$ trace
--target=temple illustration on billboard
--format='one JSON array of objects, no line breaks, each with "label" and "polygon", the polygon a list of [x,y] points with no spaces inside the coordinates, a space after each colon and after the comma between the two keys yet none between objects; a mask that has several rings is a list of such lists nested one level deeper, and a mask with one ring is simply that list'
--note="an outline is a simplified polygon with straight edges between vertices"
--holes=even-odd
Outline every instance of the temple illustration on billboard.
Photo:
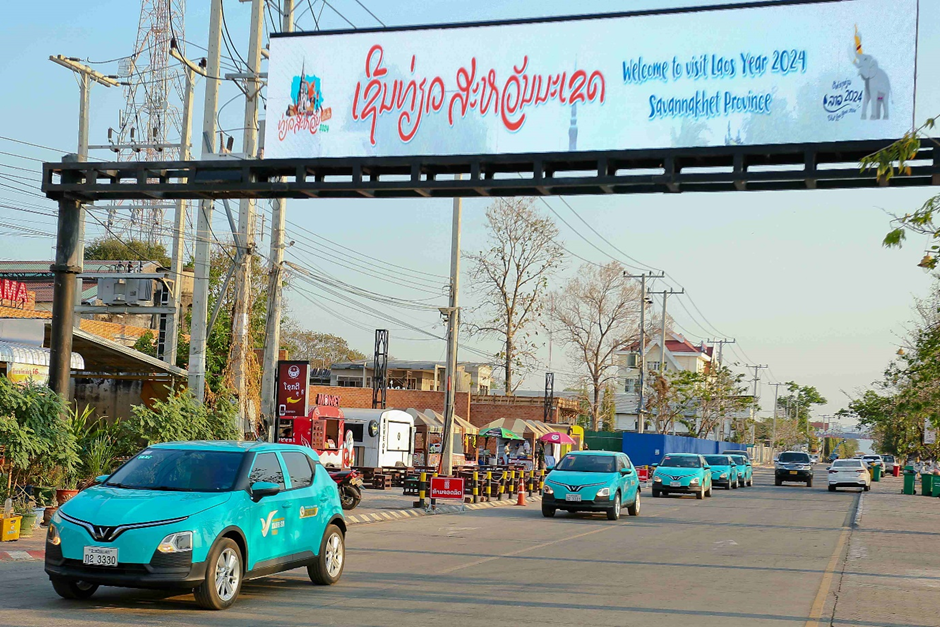
[{"label": "temple illustration on billboard", "polygon": [[285,113],[288,116],[321,114],[323,101],[320,78],[315,75],[305,75],[305,65],[302,65],[300,74],[294,77],[292,83],[292,102]]}]

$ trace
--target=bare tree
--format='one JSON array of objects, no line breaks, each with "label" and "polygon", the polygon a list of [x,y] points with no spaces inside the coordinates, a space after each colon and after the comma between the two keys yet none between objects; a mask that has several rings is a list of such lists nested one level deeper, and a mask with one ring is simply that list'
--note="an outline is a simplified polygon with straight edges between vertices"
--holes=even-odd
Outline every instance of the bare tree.
[{"label": "bare tree", "polygon": [[634,343],[638,336],[638,327],[640,290],[637,284],[623,277],[624,267],[616,261],[602,266],[582,265],[576,276],[569,280],[561,291],[554,296],[553,312],[563,342],[569,346],[572,356],[587,372],[586,378],[592,392],[591,409],[592,420],[597,430],[601,425],[601,395],[606,384],[616,378],[615,354]]},{"label": "bare tree", "polygon": [[502,376],[505,393],[512,394],[532,366],[537,346],[534,340],[535,326],[543,308],[549,279],[562,264],[564,250],[557,242],[558,230],[553,221],[538,214],[533,208],[531,199],[523,198],[497,199],[488,209],[486,226],[489,248],[478,253],[465,255],[470,262],[469,279],[482,298],[482,304],[472,311],[467,327],[470,333],[497,336],[502,340],[503,347],[497,356],[502,367]]}]

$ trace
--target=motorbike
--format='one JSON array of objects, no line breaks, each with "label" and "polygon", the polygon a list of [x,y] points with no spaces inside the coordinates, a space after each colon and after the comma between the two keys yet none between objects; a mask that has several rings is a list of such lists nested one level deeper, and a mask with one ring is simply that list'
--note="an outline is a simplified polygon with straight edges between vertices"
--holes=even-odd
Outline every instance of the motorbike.
[{"label": "motorbike", "polygon": [[351,510],[358,506],[362,498],[361,488],[363,481],[361,473],[353,469],[333,471],[329,473],[332,479],[336,482],[343,510]]}]

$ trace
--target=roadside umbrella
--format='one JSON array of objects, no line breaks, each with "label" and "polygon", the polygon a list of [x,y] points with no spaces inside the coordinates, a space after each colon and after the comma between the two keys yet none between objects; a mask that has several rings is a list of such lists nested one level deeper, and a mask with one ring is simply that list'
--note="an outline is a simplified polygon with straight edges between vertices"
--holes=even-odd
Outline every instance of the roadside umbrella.
[{"label": "roadside umbrella", "polygon": [[495,437],[510,440],[522,440],[524,439],[509,429],[501,428],[491,428],[481,432],[479,435],[483,437]]},{"label": "roadside umbrella", "polygon": [[539,441],[551,443],[555,444],[574,445],[576,444],[575,440],[566,434],[558,432],[551,432],[539,438]]}]

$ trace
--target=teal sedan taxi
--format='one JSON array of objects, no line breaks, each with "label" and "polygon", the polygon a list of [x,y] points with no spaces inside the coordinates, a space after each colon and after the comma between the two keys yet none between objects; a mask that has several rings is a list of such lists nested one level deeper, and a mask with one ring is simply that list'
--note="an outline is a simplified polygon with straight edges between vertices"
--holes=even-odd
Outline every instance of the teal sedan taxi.
[{"label": "teal sedan taxi", "polygon": [[753,486],[753,468],[749,458],[745,455],[736,455],[732,454],[731,457],[737,466],[739,486],[742,487],[746,487]]},{"label": "teal sedan taxi", "polygon": [[255,442],[183,442],[149,446],[95,486],[85,490],[59,508],[48,528],[45,551],[45,569],[57,594],[68,599],[88,598],[101,586],[193,590],[198,604],[208,609],[225,609],[235,602],[244,581],[303,566],[314,583],[328,585],[339,581],[344,568],[346,526],[335,484],[313,450],[305,447]]},{"label": "teal sedan taxi", "polygon": [[622,453],[603,451],[574,451],[567,454],[549,473],[544,482],[541,509],[544,517],[553,517],[558,509],[571,512],[588,511],[604,511],[609,520],[619,520],[623,504],[632,517],[640,514],[640,486],[637,472],[628,456]]},{"label": "teal sedan taxi", "polygon": [[666,454],[656,468],[652,478],[652,496],[657,497],[673,493],[688,494],[694,494],[698,500],[712,496],[712,474],[709,466],[702,455],[687,453]]},{"label": "teal sedan taxi", "polygon": [[729,455],[707,455],[703,458],[710,467],[713,485],[722,486],[729,490],[739,488],[738,466]]}]

